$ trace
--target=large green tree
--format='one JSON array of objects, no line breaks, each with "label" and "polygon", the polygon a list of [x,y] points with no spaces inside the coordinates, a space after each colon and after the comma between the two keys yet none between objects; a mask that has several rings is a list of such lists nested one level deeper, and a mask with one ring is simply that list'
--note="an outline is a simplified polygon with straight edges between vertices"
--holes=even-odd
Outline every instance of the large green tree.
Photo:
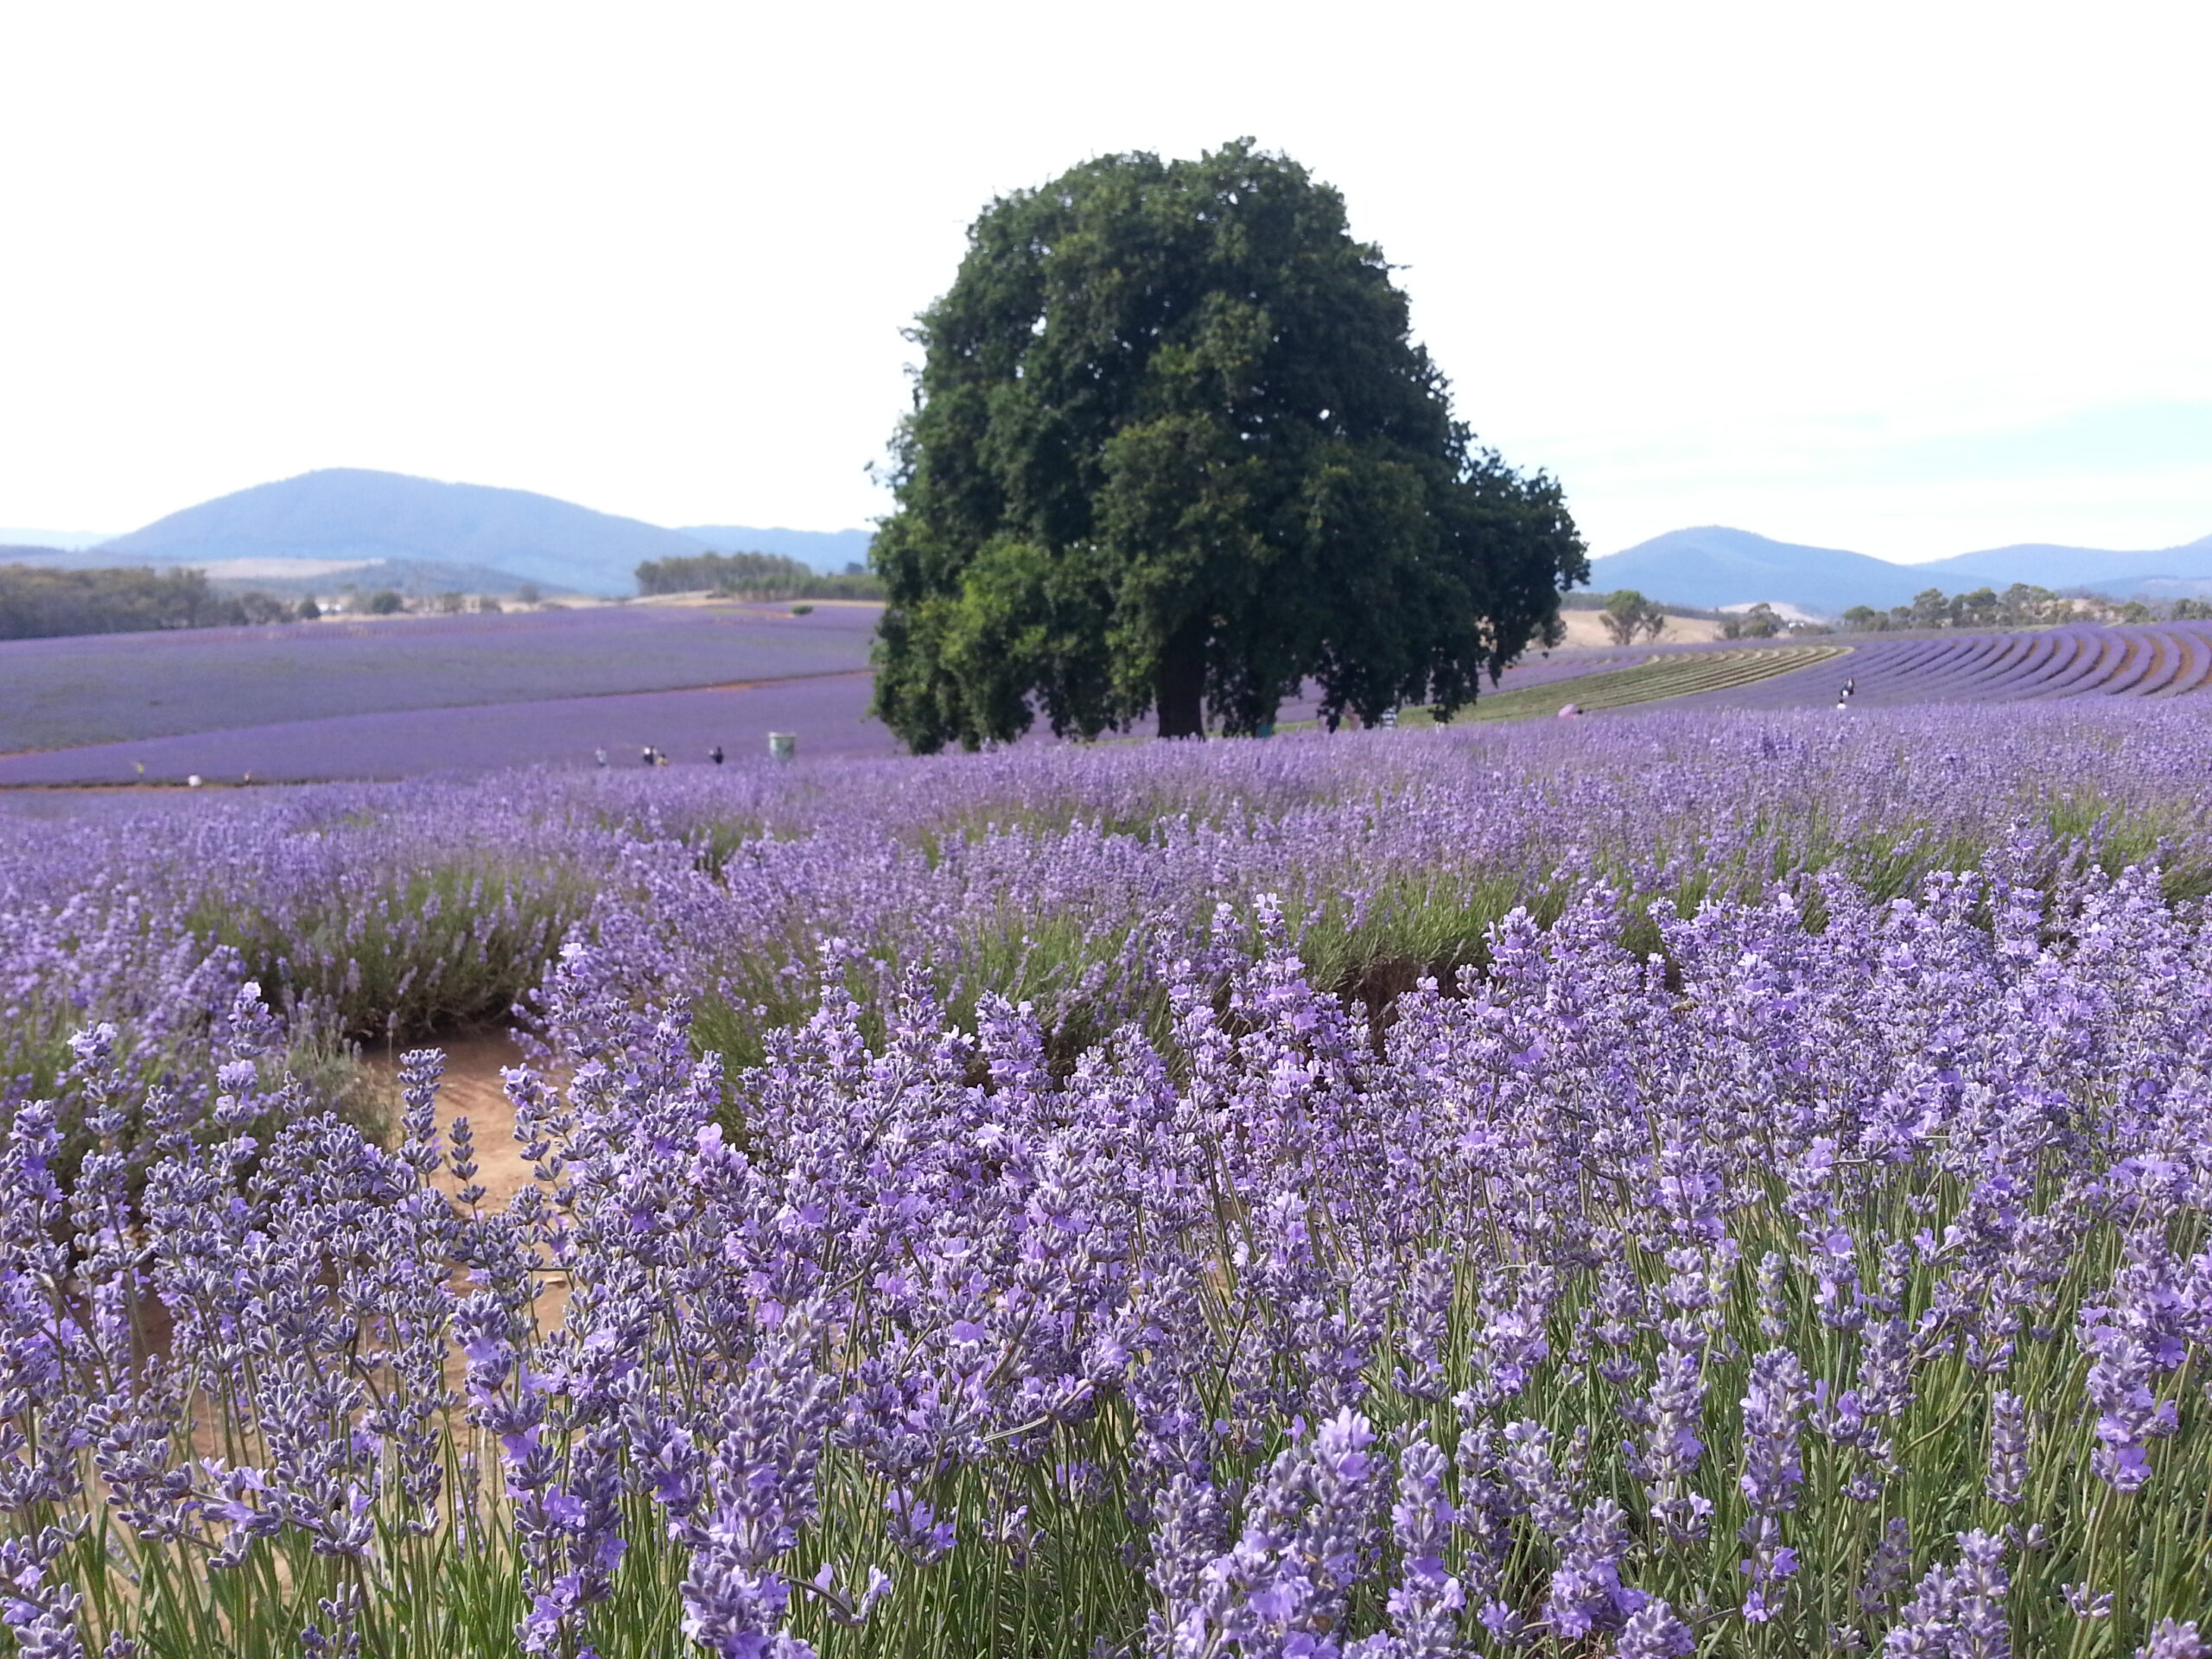
[{"label": "large green tree", "polygon": [[1584,548],[1553,480],[1515,473],[1453,418],[1446,380],[1409,335],[1407,302],[1376,248],[1351,239],[1341,196],[1293,162],[1243,141],[1191,162],[1135,153],[1089,162],[1048,185],[995,202],[976,222],[953,287],[918,320],[916,403],[895,435],[892,480],[898,502],[870,553],[889,600],[876,649],[875,712],[918,751],[1016,737],[1040,711],[1058,734],[1093,736],[1157,709],[1162,734],[1262,729],[1304,680],[1318,683],[1328,721],[1424,702],[1446,719],[1533,641],[1557,642],[1560,591],[1587,575]]}]

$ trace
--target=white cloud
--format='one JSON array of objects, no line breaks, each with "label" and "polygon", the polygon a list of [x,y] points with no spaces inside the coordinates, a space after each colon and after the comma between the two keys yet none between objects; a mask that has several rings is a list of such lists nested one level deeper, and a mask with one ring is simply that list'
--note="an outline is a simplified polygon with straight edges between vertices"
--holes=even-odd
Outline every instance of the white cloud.
[{"label": "white cloud", "polygon": [[[885,505],[863,475],[905,400],[903,323],[950,280],[967,222],[990,197],[1113,149],[1187,154],[1243,132],[1291,152],[1346,192],[1356,228],[1402,264],[1421,332],[1459,387],[1462,414],[1516,461],[1560,473],[1598,550],[1699,519],[1911,557],[2025,537],[2141,544],[2212,531],[2212,495],[2201,465],[1993,477],[2020,433],[2113,410],[2164,410],[2212,402],[2199,69],[2212,46],[2212,11],[2198,6],[1238,6],[1138,2],[1105,10],[1015,6],[130,5],[7,9],[0,29],[0,518],[36,524],[135,524],[216,493],[324,465],[370,466],[537,489],[659,521],[854,524]],[[1929,476],[1908,458],[1948,434],[1954,471]]]}]

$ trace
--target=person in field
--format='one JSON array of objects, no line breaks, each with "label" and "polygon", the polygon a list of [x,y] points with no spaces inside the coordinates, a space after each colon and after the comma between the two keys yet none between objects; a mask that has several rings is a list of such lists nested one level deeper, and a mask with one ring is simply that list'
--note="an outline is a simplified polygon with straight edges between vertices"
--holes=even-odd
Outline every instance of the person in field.
[{"label": "person in field", "polygon": [[656,750],[650,745],[645,745],[641,751],[641,764],[648,767],[657,765]]},{"label": "person in field", "polygon": [[716,766],[724,764],[725,753],[721,746],[715,744],[709,750],[709,758],[711,763]]}]

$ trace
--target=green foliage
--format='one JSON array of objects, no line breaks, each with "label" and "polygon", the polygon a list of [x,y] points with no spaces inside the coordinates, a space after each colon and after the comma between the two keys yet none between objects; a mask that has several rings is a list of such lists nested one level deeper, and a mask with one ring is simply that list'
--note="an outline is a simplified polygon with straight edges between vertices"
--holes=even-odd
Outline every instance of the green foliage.
[{"label": "green foliage", "polygon": [[641,563],[634,571],[641,595],[703,592],[756,600],[824,599],[880,599],[882,585],[864,571],[851,570],[825,576],[796,558],[760,552],[741,551],[728,553],[703,552],[698,555]]},{"label": "green foliage", "polygon": [[365,607],[368,613],[377,615],[387,615],[398,613],[404,610],[404,601],[397,592],[389,589],[381,589],[374,592],[367,598]]},{"label": "green foliage", "polygon": [[892,481],[899,504],[871,549],[890,602],[877,643],[876,712],[915,750],[1014,739],[1041,712],[1057,734],[1093,736],[1158,709],[1162,735],[1198,734],[1209,708],[1224,731],[1260,730],[1303,678],[1319,681],[1328,720],[1427,702],[1448,715],[1535,640],[1557,642],[1560,592],[1587,576],[1583,546],[1553,480],[1516,474],[1453,418],[1445,378],[1409,336],[1407,305],[1378,250],[1351,238],[1342,198],[1295,163],[1241,141],[1192,162],[1137,154],[1104,157],[992,205],[976,222],[953,288],[919,319],[917,405],[895,435]]},{"label": "green foliage", "polygon": [[213,590],[202,571],[186,569],[159,571],[137,568],[66,570],[18,565],[0,565],[0,640],[268,623],[291,620],[294,612],[282,601],[256,591],[227,597]]}]

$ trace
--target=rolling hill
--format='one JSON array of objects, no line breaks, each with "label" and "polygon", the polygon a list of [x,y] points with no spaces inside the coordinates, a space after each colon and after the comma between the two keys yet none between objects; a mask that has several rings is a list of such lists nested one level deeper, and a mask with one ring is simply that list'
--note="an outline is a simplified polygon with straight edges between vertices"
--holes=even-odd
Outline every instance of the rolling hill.
[{"label": "rolling hill", "polygon": [[239,559],[300,558],[321,561],[389,561],[483,567],[586,593],[617,594],[632,591],[634,566],[644,560],[695,553],[699,544],[684,534],[534,493],[353,469],[327,469],[244,490],[179,512],[98,548],[99,556],[115,562],[204,565]]},{"label": "rolling hill", "polygon": [[51,552],[96,546],[112,538],[112,532],[87,532],[10,527],[0,527],[0,546],[12,554],[25,551]]},{"label": "rolling hill", "polygon": [[1591,587],[1600,593],[1629,587],[1664,602],[1710,609],[1764,601],[1831,616],[1859,604],[1883,609],[1904,603],[1929,586],[1949,592],[2023,582],[2058,590],[2092,590],[2116,598],[2164,598],[2212,592],[2212,537],[2165,550],[2132,552],[2032,543],[1986,550],[1916,564],[1902,564],[1844,550],[1780,543],[1746,531],[1712,526],[1672,531],[1592,562]]},{"label": "rolling hill", "polygon": [[830,572],[866,558],[869,531],[815,531],[729,525],[671,530],[532,493],[360,469],[334,467],[243,490],[178,512],[139,530],[86,546],[90,538],[45,542],[37,562],[63,564],[191,565],[215,571],[241,561],[312,561],[302,581],[318,582],[335,563],[369,568],[361,580],[410,590],[464,574],[472,590],[505,592],[524,580],[566,591],[605,594],[631,594],[638,563],[706,550],[778,552]]},{"label": "rolling hill", "polygon": [[[709,550],[779,553],[831,573],[865,558],[872,532],[715,524],[669,529],[531,493],[357,469],[327,469],[245,490],[195,505],[93,548],[60,550],[53,543],[22,556],[35,563],[192,565],[211,570],[248,560],[266,584],[292,586],[268,568],[271,561],[314,561],[302,582],[324,583],[334,563],[365,567],[357,582],[423,590],[460,585],[474,591],[506,592],[519,582],[594,594],[631,594],[638,563]],[[1829,616],[1860,603],[1887,609],[1932,585],[1951,591],[2025,582],[2042,587],[2156,598],[2212,594],[2212,537],[2169,550],[2134,552],[2030,543],[1974,551],[1923,563],[1903,564],[1841,549],[1789,543],[1728,526],[1678,529],[1592,562],[1592,587],[1600,592],[1630,587],[1663,602],[1707,609],[1766,601]]]},{"label": "rolling hill", "polygon": [[2039,543],[2019,544],[1962,554],[1914,568],[1949,574],[1953,581],[1937,581],[1948,590],[1970,584],[2002,586],[2018,581],[2054,588],[2089,588],[2122,597],[2144,591],[2152,584],[2212,584],[2212,536],[2180,546],[2152,551],[2131,552]]},{"label": "rolling hill", "polygon": [[1600,593],[1629,587],[1663,601],[1706,609],[1767,601],[1829,615],[1861,603],[1884,608],[1906,601],[1931,583],[1923,567],[1900,565],[1852,551],[1782,543],[1745,531],[1715,526],[1675,531],[1592,562],[1591,588]]}]

